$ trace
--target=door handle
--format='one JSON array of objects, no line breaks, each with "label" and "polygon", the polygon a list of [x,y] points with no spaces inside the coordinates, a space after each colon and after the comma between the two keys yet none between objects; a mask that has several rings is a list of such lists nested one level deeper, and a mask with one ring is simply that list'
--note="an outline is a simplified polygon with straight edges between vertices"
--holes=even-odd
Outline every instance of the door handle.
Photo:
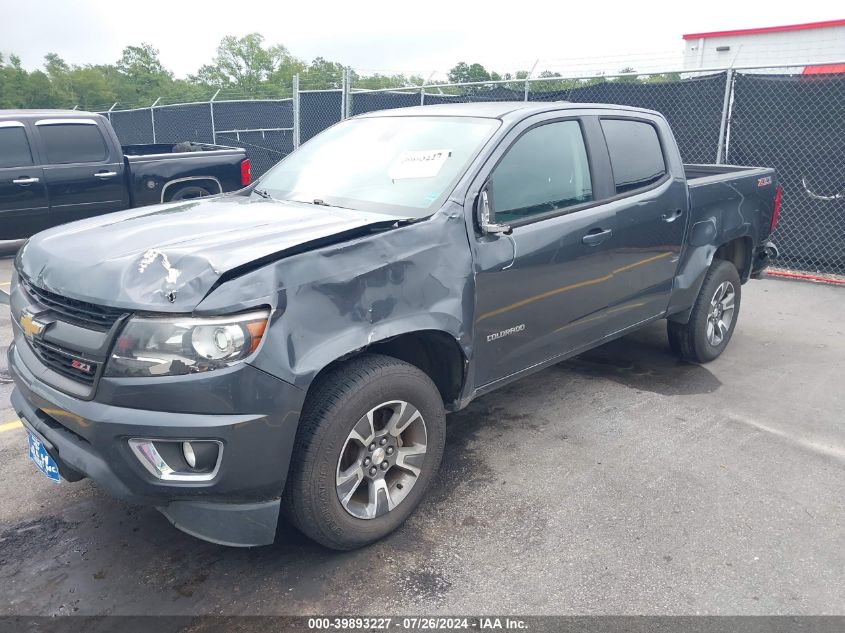
[{"label": "door handle", "polygon": [[117,176],[117,172],[111,171],[103,171],[92,174],[96,177],[101,178],[110,178],[116,176]]},{"label": "door handle", "polygon": [[36,177],[23,177],[12,180],[13,184],[24,185],[28,185],[37,183],[41,180]]},{"label": "door handle", "polygon": [[596,246],[603,242],[612,236],[612,229],[593,229],[582,238],[582,243],[591,246]]},{"label": "door handle", "polygon": [[673,222],[682,216],[684,210],[680,209],[678,209],[665,213],[661,215],[661,219],[665,222],[669,223]]}]

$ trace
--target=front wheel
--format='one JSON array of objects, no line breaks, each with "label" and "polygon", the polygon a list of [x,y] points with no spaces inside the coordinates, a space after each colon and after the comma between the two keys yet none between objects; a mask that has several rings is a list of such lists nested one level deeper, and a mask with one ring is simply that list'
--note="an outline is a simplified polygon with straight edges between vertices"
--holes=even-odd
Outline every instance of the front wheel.
[{"label": "front wheel", "polygon": [[668,335],[671,348],[684,360],[701,363],[712,361],[724,351],[730,341],[738,319],[741,296],[741,285],[738,272],[732,263],[721,259],[713,262],[707,273],[687,323],[668,322]]},{"label": "front wheel", "polygon": [[395,530],[413,511],[422,499],[439,466],[445,441],[445,412],[439,392],[429,377],[413,365],[386,356],[366,355],[338,366],[319,381],[311,391],[304,406],[293,454],[283,505],[291,522],[310,538],[332,549],[348,550],[374,542]]}]

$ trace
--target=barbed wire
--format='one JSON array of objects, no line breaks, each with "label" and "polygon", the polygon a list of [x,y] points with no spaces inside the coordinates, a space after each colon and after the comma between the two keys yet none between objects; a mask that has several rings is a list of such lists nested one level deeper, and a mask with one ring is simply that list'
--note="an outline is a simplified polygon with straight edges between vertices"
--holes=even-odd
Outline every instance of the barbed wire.
[{"label": "barbed wire", "polygon": [[[534,66],[533,78],[543,71],[574,74],[583,72],[606,73],[618,72],[625,67],[632,67],[641,73],[653,73],[667,67],[682,67],[685,59],[690,57],[685,46],[681,44],[678,48],[604,55],[527,58],[523,60],[487,61],[482,64],[488,72],[495,72],[501,75],[509,72],[513,77],[518,72],[527,72]],[[726,53],[725,65],[740,64],[751,54],[757,55],[776,54],[779,61],[792,55],[793,59],[779,63],[798,66],[812,62],[818,64],[823,63],[826,57],[832,59],[845,57],[841,38],[813,39],[812,45],[786,43],[782,44],[745,42],[736,50]],[[450,69],[439,69],[377,68],[356,66],[352,69],[360,75],[376,74],[389,75],[420,76],[438,81],[448,80]],[[468,58],[464,62],[471,64],[479,61]],[[699,40],[686,40],[691,43]]]}]

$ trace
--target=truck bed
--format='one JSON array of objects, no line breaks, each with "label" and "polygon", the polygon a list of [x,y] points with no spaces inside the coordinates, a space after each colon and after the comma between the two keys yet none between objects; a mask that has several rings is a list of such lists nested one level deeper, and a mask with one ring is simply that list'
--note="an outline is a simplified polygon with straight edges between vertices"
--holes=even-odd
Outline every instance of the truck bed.
[{"label": "truck bed", "polygon": [[178,143],[159,143],[122,146],[132,207],[169,201],[168,192],[173,193],[173,187],[200,187],[212,195],[237,190],[249,182],[249,163],[244,149],[219,145],[186,141]]},{"label": "truck bed", "polygon": [[730,165],[704,164],[684,164],[684,170],[689,188],[701,185],[732,180],[738,177],[747,176],[763,176],[774,173],[774,170],[768,168]]},{"label": "truck bed", "polygon": [[[776,195],[777,177],[775,170],[770,168],[727,165],[695,164],[683,166],[688,184],[691,226],[698,225],[708,230],[707,223],[711,223],[713,231],[726,232],[735,237],[749,236],[754,244],[762,244],[771,232]],[[694,234],[691,239],[698,239]]]},{"label": "truck bed", "polygon": [[188,154],[198,152],[227,151],[241,151],[236,148],[226,146],[186,141],[178,143],[159,143],[124,145],[122,148],[124,155],[128,157],[156,156],[174,154]]}]

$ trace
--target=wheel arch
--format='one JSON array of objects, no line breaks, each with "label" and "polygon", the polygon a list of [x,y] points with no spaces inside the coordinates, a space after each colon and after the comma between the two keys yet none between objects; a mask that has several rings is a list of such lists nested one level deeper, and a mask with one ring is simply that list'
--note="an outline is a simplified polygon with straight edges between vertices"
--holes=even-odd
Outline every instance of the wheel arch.
[{"label": "wheel arch", "polygon": [[711,263],[716,260],[724,260],[733,263],[739,274],[741,282],[744,283],[749,279],[752,267],[753,241],[750,236],[741,236],[725,242],[716,249],[711,259]]},{"label": "wheel arch", "polygon": [[[675,279],[675,287],[667,313],[668,320],[684,324],[689,320],[692,308],[700,290],[707,272],[716,260],[730,261],[736,267],[743,285],[750,277],[753,263],[754,243],[750,235],[742,235],[731,239],[694,246],[686,259],[686,269],[679,272]],[[690,269],[694,269],[694,274],[690,274]]]},{"label": "wheel arch", "polygon": [[466,381],[467,359],[458,341],[450,334],[442,330],[424,329],[406,332],[370,343],[363,347],[345,354],[323,366],[314,376],[308,387],[309,394],[321,378],[345,362],[369,354],[378,354],[395,358],[413,365],[430,377],[439,391],[445,407],[450,410],[458,409]]},{"label": "wheel arch", "polygon": [[[193,176],[169,180],[163,185],[161,195],[161,202],[164,203],[181,188],[187,186],[201,186],[206,185],[212,195],[218,194],[223,192],[223,188],[221,182],[216,177],[210,176]],[[217,191],[213,191],[216,187]]]}]

